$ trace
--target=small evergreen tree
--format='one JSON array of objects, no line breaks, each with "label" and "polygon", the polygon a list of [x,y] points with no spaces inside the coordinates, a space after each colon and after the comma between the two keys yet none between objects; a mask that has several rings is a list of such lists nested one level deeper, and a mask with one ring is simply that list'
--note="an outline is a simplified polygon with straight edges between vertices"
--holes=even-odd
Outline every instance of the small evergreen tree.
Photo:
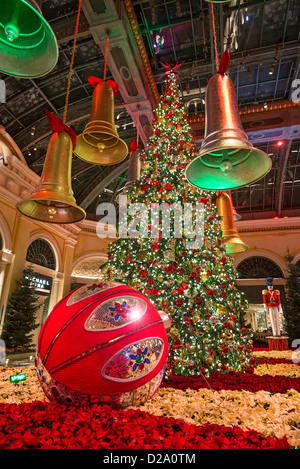
[{"label": "small evergreen tree", "polygon": [[40,325],[36,323],[36,314],[39,308],[38,297],[34,292],[30,279],[34,273],[30,267],[23,270],[23,277],[21,281],[17,281],[18,286],[15,292],[13,292],[7,304],[5,319],[1,336],[1,338],[5,343],[7,349],[14,349],[18,347],[29,347],[32,345],[33,331]]},{"label": "small evergreen tree", "polygon": [[288,276],[286,284],[286,298],[284,310],[287,329],[287,332],[290,339],[292,341],[300,338],[300,267],[294,262],[294,258],[290,255],[286,256]]}]

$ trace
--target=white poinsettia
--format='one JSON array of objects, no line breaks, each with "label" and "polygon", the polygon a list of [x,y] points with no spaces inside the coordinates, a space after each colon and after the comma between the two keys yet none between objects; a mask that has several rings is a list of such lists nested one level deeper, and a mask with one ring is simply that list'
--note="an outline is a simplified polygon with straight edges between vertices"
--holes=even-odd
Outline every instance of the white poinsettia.
[{"label": "white poinsettia", "polygon": [[269,351],[267,350],[263,350],[261,351],[255,351],[253,352],[253,356],[258,358],[277,359],[279,359],[292,360],[295,353],[295,351],[291,350],[278,351],[274,350]]},{"label": "white poinsettia", "polygon": [[261,376],[266,375],[277,376],[286,376],[292,378],[299,378],[300,376],[300,366],[296,364],[286,364],[282,363],[284,364],[274,364],[270,365],[266,364],[257,365],[255,368],[254,373]]},{"label": "white poinsettia", "polygon": [[152,399],[139,409],[157,416],[167,416],[182,420],[189,424],[202,425],[206,423],[229,426],[239,426],[244,430],[251,428],[267,436],[275,438],[283,438],[285,434],[292,447],[300,444],[300,394],[294,389],[285,394],[274,394],[264,391],[253,393],[246,391],[231,391],[227,390],[215,391],[210,389],[190,390],[184,391],[171,388],[160,388]]}]

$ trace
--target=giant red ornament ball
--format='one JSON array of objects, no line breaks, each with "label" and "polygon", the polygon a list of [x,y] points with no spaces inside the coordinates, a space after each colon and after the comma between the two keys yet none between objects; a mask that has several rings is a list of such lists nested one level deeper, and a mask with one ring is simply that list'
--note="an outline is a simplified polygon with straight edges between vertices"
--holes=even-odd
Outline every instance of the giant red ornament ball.
[{"label": "giant red ornament ball", "polygon": [[85,285],[72,291],[57,304],[47,318],[41,329],[38,340],[36,359],[37,374],[42,388],[49,399],[71,404],[100,403],[112,404],[121,407],[143,404],[154,395],[162,381],[168,354],[168,346],[167,331],[170,326],[168,318],[163,312],[158,312],[146,296],[125,284],[110,281],[104,282],[99,281],[91,285]]}]

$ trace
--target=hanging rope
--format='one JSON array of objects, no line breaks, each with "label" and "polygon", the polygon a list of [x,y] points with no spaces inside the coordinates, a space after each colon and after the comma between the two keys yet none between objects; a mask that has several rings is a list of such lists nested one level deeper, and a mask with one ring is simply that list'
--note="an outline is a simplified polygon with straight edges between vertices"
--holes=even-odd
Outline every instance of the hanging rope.
[{"label": "hanging rope", "polygon": [[107,29],[106,34],[107,32],[106,42],[105,57],[104,72],[103,81],[105,81],[106,77],[107,60],[108,51],[109,37],[109,32]]},{"label": "hanging rope", "polygon": [[138,111],[137,126],[137,148],[139,144],[139,118],[140,106],[138,105],[137,107]]},{"label": "hanging rope", "polygon": [[73,46],[70,64],[70,68],[69,72],[67,89],[66,96],[63,118],[63,122],[65,125],[66,121],[67,111],[69,99],[71,80],[72,72],[74,61],[75,51],[77,38],[80,15],[81,7],[82,0],[79,0],[79,3],[77,16],[75,29]]},{"label": "hanging rope", "polygon": [[215,56],[216,68],[217,72],[219,68],[219,62],[218,57],[217,46],[216,33],[215,24],[215,20],[213,8],[213,3],[211,3],[211,10],[212,20],[213,32],[214,44]]}]

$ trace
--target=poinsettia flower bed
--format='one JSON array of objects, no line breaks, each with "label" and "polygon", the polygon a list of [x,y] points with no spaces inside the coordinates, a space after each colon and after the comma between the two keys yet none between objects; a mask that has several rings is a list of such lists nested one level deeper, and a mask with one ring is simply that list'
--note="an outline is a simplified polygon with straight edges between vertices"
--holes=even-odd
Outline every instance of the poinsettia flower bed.
[{"label": "poinsettia flower bed", "polygon": [[283,439],[286,435],[288,442],[293,446],[300,445],[300,393],[293,390],[289,391],[285,394],[271,394],[265,391],[256,392],[219,390],[215,391],[210,389],[184,390],[169,388],[161,388],[152,399],[139,408],[141,410],[159,416],[167,416],[179,419],[189,424],[202,425],[207,423],[231,427],[238,426],[245,431],[250,428],[272,438]]},{"label": "poinsettia flower bed", "polygon": [[282,364],[280,363],[289,364],[299,364],[296,362],[300,362],[300,354],[295,350],[285,350],[281,351],[265,349],[261,348],[259,349],[255,348],[253,351],[253,356],[256,360],[256,364]]},{"label": "poinsettia flower bed", "polygon": [[[42,401],[46,399],[45,395],[37,378],[37,373],[35,368],[32,366],[30,367],[9,367],[11,368],[0,367],[0,403],[8,403],[12,404],[14,403],[18,404],[24,402],[30,402],[36,400],[40,400]],[[26,374],[26,380],[13,383],[10,380],[10,376],[21,374]]]},{"label": "poinsettia flower bed", "polygon": [[[109,406],[69,407],[53,402],[48,402],[39,384],[34,367],[22,368],[0,368],[0,448],[55,448],[86,449],[90,448],[115,449],[153,449],[254,448],[294,448],[300,444],[300,379],[298,373],[299,367],[291,361],[291,352],[270,352],[262,350],[255,352],[257,360],[252,375],[234,372],[215,373],[209,377],[199,376],[184,377],[172,376],[163,382],[157,393],[145,405],[138,408],[116,409]],[[26,380],[18,383],[10,383],[10,376],[19,373],[26,373]]]},{"label": "poinsettia flower bed", "polygon": [[256,370],[255,368],[255,373],[261,376],[263,376],[268,373],[274,375],[272,376],[277,376],[279,375],[283,377],[288,376],[286,377],[295,378],[300,378],[300,369],[299,365],[295,364],[282,363],[280,364],[272,364],[272,366],[265,364],[257,365]]},{"label": "poinsettia flower bed", "polygon": [[[216,372],[207,378],[197,375],[189,377],[171,376],[168,380],[163,382],[162,387],[170,387],[183,390],[190,388],[196,390],[202,388],[211,388],[214,390],[243,390],[253,392],[262,391],[266,391],[273,394],[278,393],[286,393],[288,390],[293,389],[300,392],[300,379],[287,376],[273,376],[270,374],[266,374],[262,376],[254,374],[246,374],[234,372],[220,373]],[[267,372],[271,373],[271,366],[268,367]]]},{"label": "poinsettia flower bed", "polygon": [[238,426],[230,427],[208,424],[199,426],[188,424],[181,420],[170,417],[159,417],[140,410],[130,410],[114,409],[107,405],[76,408],[44,402],[33,402],[26,404],[14,405],[0,404],[0,449],[138,449],[275,449],[291,449],[286,437],[279,440],[264,436],[253,430],[244,431]]},{"label": "poinsettia flower bed", "polygon": [[272,364],[294,364],[293,360],[288,360],[281,358],[269,358],[267,359],[263,357],[257,357],[256,360],[256,364],[267,364],[265,365]]}]

